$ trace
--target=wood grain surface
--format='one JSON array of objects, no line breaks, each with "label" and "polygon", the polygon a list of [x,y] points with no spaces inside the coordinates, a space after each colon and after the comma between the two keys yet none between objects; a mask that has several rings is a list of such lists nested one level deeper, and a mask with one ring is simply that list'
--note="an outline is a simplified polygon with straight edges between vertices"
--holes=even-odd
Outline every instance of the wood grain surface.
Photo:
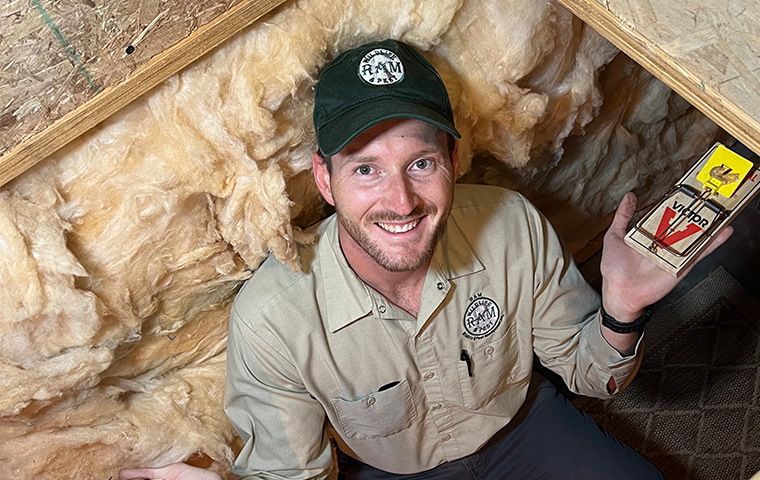
[{"label": "wood grain surface", "polygon": [[232,0],[13,0],[0,6],[0,156],[0,185],[3,185],[108,117],[281,4],[286,0],[243,0],[234,5]]},{"label": "wood grain surface", "polygon": [[559,2],[613,43],[756,153],[760,155],[760,2],[752,0],[559,0]]}]

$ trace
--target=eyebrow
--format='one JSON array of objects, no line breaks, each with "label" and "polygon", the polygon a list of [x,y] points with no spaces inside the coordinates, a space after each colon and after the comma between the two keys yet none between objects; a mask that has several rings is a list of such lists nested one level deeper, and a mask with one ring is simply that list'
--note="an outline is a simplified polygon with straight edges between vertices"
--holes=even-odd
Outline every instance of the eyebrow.
[{"label": "eyebrow", "polygon": [[350,164],[363,163],[371,163],[375,161],[377,157],[367,156],[350,156],[345,159],[344,165],[345,164],[346,165]]},{"label": "eyebrow", "polygon": [[[345,164],[367,163],[371,163],[376,161],[377,157],[373,156],[361,156],[358,155],[354,156],[350,156],[345,159]],[[416,152],[412,157],[416,158],[431,154],[440,154],[444,156],[444,149],[431,147],[422,149]]]}]

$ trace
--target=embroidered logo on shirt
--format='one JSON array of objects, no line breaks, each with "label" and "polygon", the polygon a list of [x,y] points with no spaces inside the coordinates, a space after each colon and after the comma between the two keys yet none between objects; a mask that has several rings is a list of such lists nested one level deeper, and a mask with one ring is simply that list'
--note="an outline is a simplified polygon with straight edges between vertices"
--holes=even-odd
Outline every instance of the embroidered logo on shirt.
[{"label": "embroidered logo on shirt", "polygon": [[391,51],[386,49],[379,48],[373,50],[365,55],[359,63],[359,76],[367,83],[371,85],[388,85],[400,82],[404,76],[404,66],[399,57]]},{"label": "embroidered logo on shirt", "polygon": [[497,304],[489,298],[482,296],[481,292],[470,298],[470,303],[465,312],[463,321],[464,329],[463,336],[471,340],[478,340],[486,337],[490,335],[497,329],[501,322],[503,317]]}]

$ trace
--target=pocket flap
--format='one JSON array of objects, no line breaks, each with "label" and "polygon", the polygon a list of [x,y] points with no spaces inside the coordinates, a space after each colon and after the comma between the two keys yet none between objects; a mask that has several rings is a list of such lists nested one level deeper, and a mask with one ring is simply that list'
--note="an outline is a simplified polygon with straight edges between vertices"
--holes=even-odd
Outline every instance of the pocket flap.
[{"label": "pocket flap", "polygon": [[404,379],[394,386],[353,400],[346,400],[342,398],[336,398],[331,400],[342,429],[347,438],[374,438],[387,436],[398,432],[410,426],[417,417],[408,382]]}]

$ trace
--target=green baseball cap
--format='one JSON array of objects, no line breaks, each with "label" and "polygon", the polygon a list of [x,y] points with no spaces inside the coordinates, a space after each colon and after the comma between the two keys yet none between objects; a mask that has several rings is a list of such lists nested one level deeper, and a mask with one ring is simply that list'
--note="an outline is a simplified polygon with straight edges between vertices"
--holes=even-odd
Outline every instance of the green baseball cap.
[{"label": "green baseball cap", "polygon": [[337,153],[362,132],[373,125],[392,118],[414,118],[428,122],[448,132],[458,138],[462,138],[454,125],[453,114],[445,85],[433,67],[418,51],[399,41],[389,39],[378,42],[372,42],[342,53],[323,69],[316,86],[313,118],[319,149],[323,155],[331,156]]}]

